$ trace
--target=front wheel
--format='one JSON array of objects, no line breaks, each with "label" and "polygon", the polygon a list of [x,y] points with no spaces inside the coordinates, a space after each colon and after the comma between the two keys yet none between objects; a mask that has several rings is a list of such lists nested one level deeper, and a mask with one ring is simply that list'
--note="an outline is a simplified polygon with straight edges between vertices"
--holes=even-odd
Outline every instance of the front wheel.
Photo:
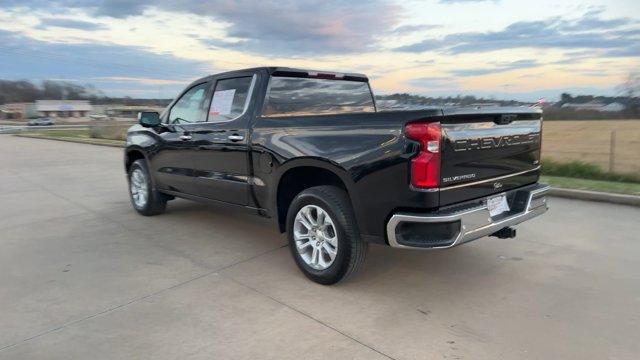
[{"label": "front wheel", "polygon": [[287,215],[287,230],[290,248],[297,265],[307,277],[318,283],[327,285],[337,283],[355,273],[363,265],[367,249],[367,243],[361,239],[356,223],[352,207],[346,192],[338,187],[330,186],[319,186],[304,190],[293,200]]},{"label": "front wheel", "polygon": [[135,210],[142,215],[149,216],[160,214],[164,212],[166,208],[167,198],[156,190],[153,186],[148,168],[144,160],[140,159],[134,162],[130,167],[128,175],[129,191],[131,202]]}]

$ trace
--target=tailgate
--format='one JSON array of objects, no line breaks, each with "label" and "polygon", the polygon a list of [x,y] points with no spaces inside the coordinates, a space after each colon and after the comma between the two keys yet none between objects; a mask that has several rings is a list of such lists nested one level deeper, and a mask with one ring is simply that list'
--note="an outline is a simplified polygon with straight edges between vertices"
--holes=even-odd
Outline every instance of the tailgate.
[{"label": "tailgate", "polygon": [[498,193],[536,182],[539,176],[542,117],[540,110],[526,108],[497,108],[499,109],[466,111],[456,110],[445,111],[441,122],[443,141],[441,172],[440,206]]}]

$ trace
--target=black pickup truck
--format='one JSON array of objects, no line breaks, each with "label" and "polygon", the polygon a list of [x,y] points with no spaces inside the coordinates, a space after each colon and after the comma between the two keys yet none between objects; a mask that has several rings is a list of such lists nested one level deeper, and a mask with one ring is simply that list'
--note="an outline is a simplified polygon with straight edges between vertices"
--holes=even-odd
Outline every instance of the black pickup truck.
[{"label": "black pickup truck", "polygon": [[539,110],[530,108],[458,109],[429,109],[414,111],[381,111],[377,109],[367,77],[361,74],[324,72],[278,67],[263,67],[212,75],[193,82],[161,113],[139,113],[139,124],[129,129],[125,152],[125,165],[133,208],[145,216],[163,213],[168,201],[177,197],[206,202],[222,203],[246,209],[274,220],[280,231],[287,233],[293,257],[304,274],[318,283],[332,284],[355,272],[363,263],[368,244],[373,243],[408,249],[440,249],[453,247],[485,236],[508,238],[516,236],[512,226],[547,212],[546,185],[539,184],[542,117]]}]

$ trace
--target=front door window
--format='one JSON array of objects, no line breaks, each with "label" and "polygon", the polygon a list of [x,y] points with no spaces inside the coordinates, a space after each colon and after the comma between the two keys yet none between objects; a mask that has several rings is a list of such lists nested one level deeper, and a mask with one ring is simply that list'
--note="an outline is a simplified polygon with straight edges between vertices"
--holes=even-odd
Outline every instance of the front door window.
[{"label": "front door window", "polygon": [[183,95],[175,104],[171,109],[169,115],[169,123],[174,124],[197,123],[206,121],[206,114],[204,108],[204,103],[207,87],[207,83],[201,84],[193,87],[185,93]]}]

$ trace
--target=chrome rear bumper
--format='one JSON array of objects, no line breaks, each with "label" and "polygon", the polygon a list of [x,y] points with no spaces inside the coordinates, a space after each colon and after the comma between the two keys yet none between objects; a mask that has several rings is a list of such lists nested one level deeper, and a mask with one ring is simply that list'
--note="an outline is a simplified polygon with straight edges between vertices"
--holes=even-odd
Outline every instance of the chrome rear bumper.
[{"label": "chrome rear bumper", "polygon": [[387,224],[386,230],[389,243],[392,247],[412,249],[441,249],[453,247],[494,233],[503,228],[512,226],[545,213],[548,209],[546,195],[550,188],[548,185],[536,184],[506,192],[511,210],[491,218],[486,203],[486,198],[477,203],[463,209],[444,211],[431,214],[421,214],[399,213],[393,215]]}]

